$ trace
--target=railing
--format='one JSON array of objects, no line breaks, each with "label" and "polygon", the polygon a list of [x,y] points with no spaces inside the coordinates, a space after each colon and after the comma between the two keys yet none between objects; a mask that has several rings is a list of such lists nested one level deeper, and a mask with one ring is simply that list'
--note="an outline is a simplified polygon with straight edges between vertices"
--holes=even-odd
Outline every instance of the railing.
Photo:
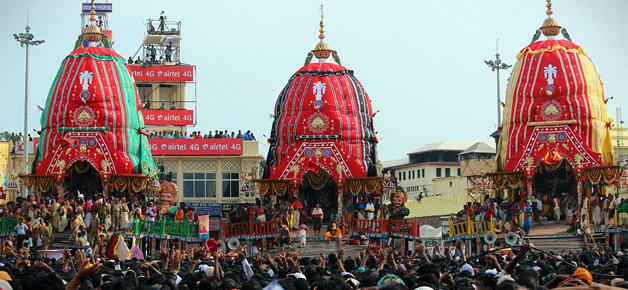
[{"label": "railing", "polygon": [[184,221],[178,222],[162,220],[160,221],[155,221],[139,220],[134,222],[133,231],[134,234],[145,234],[166,235],[170,235],[188,237],[198,237],[199,231],[199,224],[193,224],[189,221]]},{"label": "railing", "polygon": [[483,234],[490,231],[495,231],[494,221],[492,219],[488,221],[466,221],[455,223],[449,220],[449,233],[450,237],[461,235],[468,235]]},{"label": "railing", "polygon": [[223,224],[223,230],[222,234],[223,238],[227,238],[237,236],[250,236],[271,235],[276,234],[278,230],[278,221],[269,221],[267,222],[246,222],[227,224]]},{"label": "railing", "polygon": [[15,227],[18,223],[18,219],[12,218],[3,218],[1,219],[0,220],[0,233],[11,233],[15,232]]},{"label": "railing", "polygon": [[353,219],[351,226],[351,231],[353,232],[369,234],[390,234],[403,235],[420,236],[420,224],[418,220],[409,221],[403,220],[379,220],[357,219]]}]

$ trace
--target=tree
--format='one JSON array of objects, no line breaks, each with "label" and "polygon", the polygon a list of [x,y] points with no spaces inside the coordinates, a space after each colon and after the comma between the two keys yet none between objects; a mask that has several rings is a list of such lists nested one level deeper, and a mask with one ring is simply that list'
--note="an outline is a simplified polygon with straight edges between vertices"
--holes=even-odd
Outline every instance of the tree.
[{"label": "tree", "polygon": [[11,133],[7,131],[2,131],[4,132],[0,132],[0,141],[10,141],[10,139]]}]

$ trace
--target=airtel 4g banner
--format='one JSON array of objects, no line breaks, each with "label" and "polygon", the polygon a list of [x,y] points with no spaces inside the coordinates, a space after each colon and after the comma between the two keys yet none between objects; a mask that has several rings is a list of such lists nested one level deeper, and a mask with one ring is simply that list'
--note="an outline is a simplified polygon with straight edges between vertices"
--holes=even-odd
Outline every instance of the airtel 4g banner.
[{"label": "airtel 4g banner", "polygon": [[127,65],[128,70],[135,80],[137,82],[143,81],[154,82],[194,82],[194,66],[161,65],[149,66],[145,67],[142,65]]},{"label": "airtel 4g banner", "polygon": [[194,121],[194,114],[193,110],[142,110],[142,114],[143,114],[146,125],[175,125],[179,126],[186,125],[193,125]]},{"label": "airtel 4g banner", "polygon": [[155,156],[160,155],[242,155],[243,147],[243,140],[238,138],[234,139],[173,139],[159,138],[157,139],[149,139],[152,154]]}]

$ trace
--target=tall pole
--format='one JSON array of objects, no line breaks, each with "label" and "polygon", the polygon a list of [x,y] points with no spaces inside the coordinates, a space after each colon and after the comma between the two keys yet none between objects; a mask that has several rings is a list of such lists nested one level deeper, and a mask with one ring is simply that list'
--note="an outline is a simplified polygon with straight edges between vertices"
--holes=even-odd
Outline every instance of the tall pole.
[{"label": "tall pole", "polygon": [[[29,152],[28,124],[28,92],[29,84],[28,86],[29,76],[29,49],[30,45],[38,45],[44,43],[44,40],[33,40],[34,35],[30,33],[30,26],[27,25],[25,29],[26,33],[13,34],[14,38],[19,42],[21,46],[26,48],[25,59],[25,91],[24,120],[23,143],[23,153],[24,155],[23,160],[25,167],[25,173],[28,174],[29,168],[28,164],[29,160],[28,156]],[[22,196],[26,195],[27,189],[22,182]]]},{"label": "tall pole", "polygon": [[[24,164],[28,163],[29,146],[28,131],[28,85],[29,77],[28,79],[29,71],[29,45],[27,41],[25,45],[26,50],[25,59],[25,85],[24,120],[24,127],[23,131],[24,145],[24,159],[23,157]],[[27,25],[27,34],[29,29]],[[28,166],[26,165],[26,170],[28,170]]]},{"label": "tall pole", "polygon": [[[501,107],[500,88],[500,84],[499,69],[496,70],[497,80],[497,117],[498,123],[497,121],[498,127],[501,127],[502,122],[501,121]],[[497,54],[497,59],[499,58],[499,54]]]},{"label": "tall pole", "polygon": [[495,56],[495,60],[483,61],[493,70],[491,71],[496,71],[497,79],[497,127],[496,131],[489,135],[495,139],[496,149],[499,150],[498,146],[499,138],[501,134],[500,130],[502,126],[501,113],[501,108],[500,85],[500,81],[499,74],[500,70],[506,70],[512,66],[502,62],[498,50],[498,43],[499,39],[497,39],[497,52]]}]

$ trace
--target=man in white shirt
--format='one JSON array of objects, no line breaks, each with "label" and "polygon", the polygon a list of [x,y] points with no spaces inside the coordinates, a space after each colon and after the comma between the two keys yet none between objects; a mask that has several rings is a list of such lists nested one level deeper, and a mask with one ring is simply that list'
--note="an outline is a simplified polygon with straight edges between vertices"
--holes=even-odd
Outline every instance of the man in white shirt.
[{"label": "man in white shirt", "polygon": [[17,245],[21,246],[23,241],[26,237],[26,231],[28,230],[28,226],[20,219],[18,223],[15,227],[15,228],[17,235]]},{"label": "man in white shirt", "polygon": [[365,210],[367,215],[367,219],[370,220],[374,220],[375,214],[375,208],[371,198],[370,198],[365,207]]}]

